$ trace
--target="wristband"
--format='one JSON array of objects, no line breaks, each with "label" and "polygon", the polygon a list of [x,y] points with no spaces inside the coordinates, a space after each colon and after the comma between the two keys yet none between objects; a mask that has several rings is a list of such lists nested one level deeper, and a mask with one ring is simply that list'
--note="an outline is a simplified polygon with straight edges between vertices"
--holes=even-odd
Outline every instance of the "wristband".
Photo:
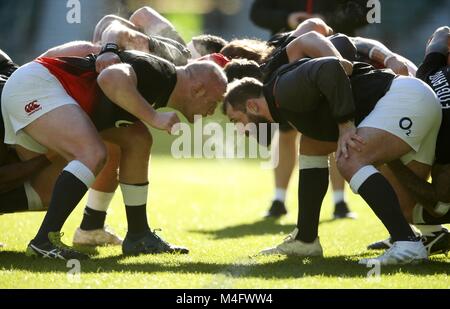
[{"label": "wristband", "polygon": [[377,47],[372,47],[369,52],[368,57],[369,55],[369,59],[373,60],[372,57],[374,52],[376,48]]},{"label": "wristband", "polygon": [[391,58],[395,58],[395,56],[393,55],[390,56],[385,58],[384,62],[384,66],[387,67],[387,63]]},{"label": "wristband", "polygon": [[106,43],[102,48],[100,54],[99,52],[99,56],[105,53],[111,52],[117,55],[119,54],[119,46],[117,44],[113,43]]}]

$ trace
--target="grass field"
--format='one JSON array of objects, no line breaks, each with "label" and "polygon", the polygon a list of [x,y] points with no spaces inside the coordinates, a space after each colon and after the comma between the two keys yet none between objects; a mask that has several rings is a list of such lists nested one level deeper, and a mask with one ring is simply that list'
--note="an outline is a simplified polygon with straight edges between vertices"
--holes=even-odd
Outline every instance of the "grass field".
[{"label": "grass field", "polygon": [[[249,258],[263,248],[275,244],[294,228],[296,217],[296,178],[292,183],[288,203],[291,210],[289,216],[278,222],[259,220],[266,209],[272,192],[272,176],[270,171],[262,170],[257,161],[226,161],[174,160],[169,157],[158,156],[152,159],[151,186],[148,211],[152,228],[162,228],[160,234],[168,241],[190,247],[191,254],[184,256],[161,255],[123,258],[119,247],[100,248],[90,253],[96,254],[92,260],[82,262],[80,280],[75,282],[67,276],[68,269],[63,261],[33,260],[24,256],[24,249],[40,224],[43,214],[21,214],[0,216],[0,241],[8,245],[0,251],[0,288],[381,288],[450,288],[450,260],[442,255],[421,266],[395,267],[382,268],[379,280],[366,278],[369,269],[356,263],[359,258],[375,255],[364,250],[368,243],[386,237],[385,231],[359,197],[349,195],[352,208],[359,214],[359,220],[331,221],[331,201],[328,195],[322,213],[320,232],[325,258],[303,259],[287,259],[283,257],[265,257]],[[127,229],[121,194],[117,193],[106,222],[122,236]],[[66,243],[71,243],[73,232],[80,221],[84,203],[81,203],[64,227]]]}]

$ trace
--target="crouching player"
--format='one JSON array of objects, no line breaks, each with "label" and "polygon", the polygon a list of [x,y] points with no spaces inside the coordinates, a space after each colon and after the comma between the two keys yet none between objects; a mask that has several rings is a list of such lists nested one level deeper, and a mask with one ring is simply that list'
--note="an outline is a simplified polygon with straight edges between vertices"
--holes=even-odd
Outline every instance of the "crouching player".
[{"label": "crouching player", "polygon": [[[417,77],[424,81],[433,89],[440,101],[443,115],[435,151],[436,159],[431,169],[432,183],[427,183],[428,173],[423,178],[419,178],[407,168],[398,160],[390,163],[389,167],[394,174],[392,180],[398,193],[401,198],[403,211],[407,219],[421,231],[423,241],[430,255],[450,252],[450,233],[441,224],[450,224],[450,148],[448,144],[450,139],[450,62],[449,53],[450,27],[442,27],[437,29],[427,45],[425,58],[417,72]],[[388,239],[370,245],[368,249],[389,249],[392,245],[392,240]]]},{"label": "crouching player", "polygon": [[[321,206],[328,187],[328,155],[337,150],[337,162],[340,172],[350,184],[353,191],[363,197],[390,233],[395,245],[377,259],[383,265],[415,263],[428,259],[427,252],[406,221],[401,211],[399,200],[388,180],[374,167],[399,158],[408,165],[419,165],[429,170],[434,158],[434,149],[442,114],[436,95],[426,84],[415,78],[398,76],[389,71],[375,70],[367,64],[355,63],[353,73],[343,70],[349,63],[332,58],[304,59],[283,67],[274,73],[265,85],[254,79],[244,79],[231,84],[224,101],[227,114],[233,122],[249,123],[274,122],[288,122],[302,133],[300,149],[300,175],[298,195],[299,209],[297,228],[283,243],[273,248],[262,251],[263,254],[280,254],[298,256],[322,256],[323,252],[318,236],[318,225]],[[405,129],[402,121],[407,118],[410,123]],[[367,263],[367,259],[360,262]]]},{"label": "crouching player", "polygon": [[[175,252],[188,253],[188,249],[168,244],[150,230],[147,222],[146,209],[148,185],[148,164],[152,139],[144,124],[170,132],[172,128],[179,120],[175,113],[157,113],[154,108],[168,106],[180,110],[191,122],[197,114],[206,116],[213,113],[225,90],[226,80],[220,68],[210,62],[197,63],[178,68],[163,60],[143,53],[119,52],[116,47],[107,45],[97,60],[97,67],[103,68],[97,75],[95,58],[40,58],[19,68],[7,81],[2,96],[2,109],[5,126],[5,142],[12,145],[19,145],[36,153],[45,153],[52,150],[64,157],[68,163],[56,181],[47,213],[37,235],[30,243],[27,250],[28,255],[62,259],[81,258],[86,256],[62,244],[60,238],[60,231],[65,221],[97,176],[101,177],[107,154],[103,139],[120,147],[119,179],[126,208],[128,227],[128,232],[122,247],[124,254]],[[124,63],[106,67],[98,64],[118,56]],[[103,94],[109,100],[100,100]]]},{"label": "crouching player", "polygon": [[[12,213],[30,211],[43,211],[47,210],[55,181],[65,164],[63,159],[52,153],[38,156],[28,153],[26,149],[19,147],[9,147],[3,143],[4,133],[3,117],[0,117],[1,126],[0,163],[0,213]],[[123,241],[109,229],[105,225],[106,212],[117,185],[117,175],[119,149],[107,142],[108,160],[105,166],[105,177],[98,179],[89,193],[88,204],[85,210],[85,215],[81,227],[76,230],[74,237],[74,243],[80,245],[120,245]],[[99,52],[99,48],[87,42],[74,42],[53,48],[42,55],[65,56],[79,56]],[[4,52],[0,51],[0,95],[7,80],[18,67]],[[27,153],[29,160],[21,160],[18,155],[17,148],[21,154]]]}]

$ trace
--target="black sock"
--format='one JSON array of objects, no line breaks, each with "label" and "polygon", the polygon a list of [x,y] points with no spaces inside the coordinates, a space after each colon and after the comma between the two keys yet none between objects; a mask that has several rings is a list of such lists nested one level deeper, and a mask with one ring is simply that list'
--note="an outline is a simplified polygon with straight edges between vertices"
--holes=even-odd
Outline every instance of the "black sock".
[{"label": "black sock", "polygon": [[65,222],[71,213],[88,190],[88,188],[81,180],[71,173],[64,170],[57,179],[53,192],[52,198],[46,215],[42,224],[36,236],[32,242],[36,244],[40,244],[49,241],[48,236],[48,232],[56,232],[60,231]]},{"label": "black sock", "polygon": [[91,208],[88,206],[85,207],[83,218],[80,227],[82,230],[86,231],[90,231],[100,229],[102,229],[104,226],[107,213],[106,211],[101,211],[95,210]]},{"label": "black sock", "polygon": [[450,211],[447,212],[444,216],[437,218],[436,218],[431,215],[424,209],[423,210],[422,216],[425,223],[421,225],[432,225],[449,224],[450,222]]},{"label": "black sock", "polygon": [[297,240],[310,243],[316,239],[318,235],[318,228],[322,203],[328,188],[329,178],[329,173],[328,168],[314,168],[312,169],[304,169],[300,170],[300,175],[298,193],[298,206],[299,210],[298,215],[297,227],[299,231],[296,237]]},{"label": "black sock", "polygon": [[400,205],[396,193],[386,178],[379,173],[375,173],[365,180],[358,190],[358,192],[371,208],[376,215],[382,222],[389,232],[393,241],[415,241],[417,238],[401,212]]},{"label": "black sock", "polygon": [[126,213],[128,225],[128,236],[138,235],[142,235],[142,234],[150,229],[147,220],[146,205],[142,205],[140,206],[126,206]]}]

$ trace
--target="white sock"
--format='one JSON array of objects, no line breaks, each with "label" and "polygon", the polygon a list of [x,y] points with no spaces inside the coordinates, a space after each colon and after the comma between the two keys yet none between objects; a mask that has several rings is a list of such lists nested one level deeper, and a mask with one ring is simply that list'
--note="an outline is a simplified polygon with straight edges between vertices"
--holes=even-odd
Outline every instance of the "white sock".
[{"label": "white sock", "polygon": [[114,191],[113,193],[109,193],[97,191],[93,189],[89,189],[88,194],[87,208],[88,207],[97,211],[105,212],[107,211],[112,200],[114,196]]},{"label": "white sock", "polygon": [[86,185],[87,188],[91,188],[90,187],[94,182],[96,177],[90,169],[80,161],[75,160],[70,162],[69,162],[63,170],[72,174],[73,175]]},{"label": "white sock", "polygon": [[127,207],[138,206],[146,205],[147,203],[148,193],[148,189],[149,185],[148,184],[144,185],[130,185],[121,183],[120,185],[124,202]]},{"label": "white sock", "polygon": [[434,236],[432,235],[436,232],[442,231],[443,227],[442,225],[416,225],[416,228],[420,230],[421,234],[425,236]]},{"label": "white sock", "polygon": [[286,194],[287,190],[285,189],[280,188],[276,188],[275,193],[273,200],[274,201],[280,201],[284,203],[286,198]]},{"label": "white sock", "polygon": [[335,205],[341,202],[343,202],[345,201],[345,197],[344,192],[343,190],[337,190],[333,192],[333,197],[334,203]]}]

